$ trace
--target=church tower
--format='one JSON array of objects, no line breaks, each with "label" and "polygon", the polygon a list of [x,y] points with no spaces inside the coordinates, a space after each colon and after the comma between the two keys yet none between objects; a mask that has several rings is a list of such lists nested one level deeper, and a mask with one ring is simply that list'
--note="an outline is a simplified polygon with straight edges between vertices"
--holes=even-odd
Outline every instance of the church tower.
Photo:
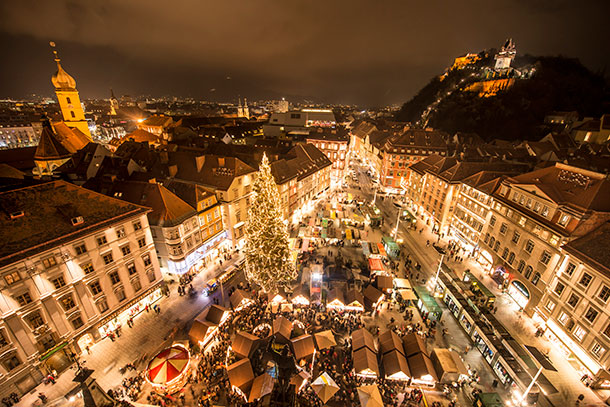
[{"label": "church tower", "polygon": [[110,108],[110,115],[115,116],[117,115],[117,111],[119,110],[119,104],[118,100],[115,96],[113,91],[111,88]]},{"label": "church tower", "polygon": [[[62,67],[60,63],[60,59],[56,50],[53,50],[58,69],[51,79],[54,86],[59,105],[62,113],[64,123],[69,127],[78,129],[83,133],[91,140],[91,135],[76,87],[76,80],[66,72]],[[52,41],[51,45],[54,49],[55,45]]]}]

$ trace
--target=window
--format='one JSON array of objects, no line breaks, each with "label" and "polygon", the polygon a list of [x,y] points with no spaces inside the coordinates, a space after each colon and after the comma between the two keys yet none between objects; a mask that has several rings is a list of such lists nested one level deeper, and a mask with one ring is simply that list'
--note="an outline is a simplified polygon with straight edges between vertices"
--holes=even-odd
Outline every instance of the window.
[{"label": "window", "polygon": [[541,213],[541,214],[543,217],[547,217],[549,213],[549,208],[547,206],[543,206]]},{"label": "window", "polygon": [[550,312],[552,312],[554,309],[556,305],[556,303],[550,300],[546,303],[545,308]]},{"label": "window", "polygon": [[79,316],[74,317],[76,318],[71,319],[71,322],[74,328],[74,329],[78,329],[84,325],[84,322],[83,322],[81,317]]},{"label": "window", "polygon": [[140,221],[137,221],[133,223],[134,232],[135,231],[137,231],[142,229],[142,226]]},{"label": "window", "polygon": [[42,260],[43,266],[48,269],[56,265],[57,265],[56,257],[52,256]]},{"label": "window", "polygon": [[559,236],[553,234],[549,240],[549,243],[554,246],[558,246],[556,245],[558,244],[560,239]]},{"label": "window", "polygon": [[512,252],[511,252],[508,257],[508,263],[512,265],[514,262],[515,258],[515,254]]},{"label": "window", "polygon": [[534,206],[533,211],[537,213],[540,212],[541,206],[542,205],[538,202],[535,202]]},{"label": "window", "polygon": [[2,362],[6,370],[10,372],[11,371],[16,368],[21,364],[19,357],[15,354],[12,355],[4,358]]},{"label": "window", "polygon": [[126,233],[124,227],[119,227],[121,228],[117,228],[116,231],[117,238],[122,238],[126,236]]},{"label": "window", "polygon": [[27,322],[32,329],[35,329],[43,325],[44,325],[44,321],[39,311],[37,311],[30,314],[25,318]]},{"label": "window", "polygon": [[520,233],[516,231],[514,231],[513,236],[511,241],[516,244],[516,242],[517,244],[520,238]]},{"label": "window", "polygon": [[74,308],[76,305],[73,299],[72,295],[66,295],[60,299],[60,302],[65,311],[68,311]]},{"label": "window", "polygon": [[77,256],[78,256],[83,254],[87,252],[85,244],[81,244],[73,247],[75,251]]},{"label": "window", "polygon": [[534,244],[532,240],[528,240],[526,243],[525,247],[525,251],[530,254],[531,254],[534,248]]},{"label": "window", "polygon": [[583,274],[579,282],[580,285],[586,288],[587,287],[588,287],[592,280],[592,276],[587,273],[583,273]]},{"label": "window", "polygon": [[561,312],[558,318],[558,321],[563,325],[564,325],[568,322],[569,318],[569,317],[565,312]]},{"label": "window", "polygon": [[51,281],[55,288],[56,289],[58,289],[66,285],[63,275],[58,277],[52,280]]},{"label": "window", "polygon": [[568,224],[570,217],[569,215],[565,214],[561,214],[557,223],[562,226],[566,226]]},{"label": "window", "polygon": [[517,269],[520,273],[523,273],[523,271],[525,267],[525,263],[522,259],[518,264]]},{"label": "window", "polygon": [[88,262],[80,265],[81,268],[85,274],[89,274],[95,271],[91,262]]},{"label": "window", "polygon": [[525,226],[526,222],[526,218],[522,216],[521,216],[518,223],[519,223],[520,226]]},{"label": "window", "polygon": [[496,240],[495,241],[495,237],[492,236],[490,240],[489,245],[492,249],[493,248]]},{"label": "window", "polygon": [[121,247],[121,251],[123,255],[124,256],[125,256],[131,253],[131,251],[129,245],[126,245]]},{"label": "window", "polygon": [[74,111],[70,111],[71,117],[74,118],[76,117]]},{"label": "window", "polygon": [[104,263],[107,265],[113,262],[113,259],[112,252],[108,252],[102,256]]},{"label": "window", "polygon": [[141,283],[139,278],[136,278],[131,281],[131,283],[133,288],[135,292],[137,292],[142,289]]},{"label": "window", "polygon": [[579,325],[577,325],[576,328],[573,333],[574,337],[575,337],[580,341],[582,341],[586,333],[586,331]]},{"label": "window", "polygon": [[8,345],[9,343],[6,332],[4,330],[0,330],[0,348],[2,348]]},{"label": "window", "polygon": [[561,295],[565,288],[565,285],[560,282],[557,282],[556,287],[555,285],[554,291],[557,295]]},{"label": "window", "polygon": [[490,226],[493,226],[491,227],[495,226],[496,222],[496,217],[492,215],[491,219],[490,220]]},{"label": "window", "polygon": [[509,253],[509,252],[508,248],[505,248],[503,252],[501,257],[506,260]]},{"label": "window", "polygon": [[105,298],[103,298],[96,302],[96,305],[100,313],[102,313],[106,312],[109,308],[109,307]]},{"label": "window", "polygon": [[151,263],[151,258],[149,254],[146,254],[142,256],[143,261],[145,266],[149,266],[152,262]]},{"label": "window", "polygon": [[598,298],[605,302],[607,302],[608,298],[610,298],[610,289],[608,286],[604,285],[603,285],[598,295]]},{"label": "window", "polygon": [[500,241],[496,241],[495,243],[494,250],[497,252],[499,250],[500,246]]},{"label": "window", "polygon": [[534,276],[531,281],[533,285],[537,285],[541,277],[541,274],[538,272],[537,271],[534,275]]},{"label": "window", "polygon": [[546,265],[548,265],[549,262],[551,258],[551,254],[548,251],[544,250],[540,258],[540,262]]},{"label": "window", "polygon": [[100,246],[107,244],[107,239],[105,235],[103,235],[96,238],[97,245]]},{"label": "window", "polygon": [[606,350],[603,346],[596,342],[595,342],[592,348],[591,349],[591,353],[595,356],[599,358],[604,354]]},{"label": "window", "polygon": [[20,274],[16,271],[14,271],[4,275],[4,279],[7,285],[11,285],[21,280]]},{"label": "window", "polygon": [[127,266],[128,273],[130,276],[136,274],[137,272],[137,271],[136,267],[134,263],[129,263]]},{"label": "window", "polygon": [[95,281],[95,282],[89,284],[89,287],[93,295],[96,295],[102,292],[102,289],[100,283],[99,285],[99,281]]},{"label": "window", "polygon": [[112,285],[116,285],[116,284],[120,283],[120,279],[119,275],[117,271],[115,271],[109,274],[109,275]]},{"label": "window", "polygon": [[533,272],[533,267],[528,265],[525,270],[525,271],[524,275],[526,279],[529,279]]},{"label": "window", "polygon": [[565,272],[568,276],[572,276],[576,268],[576,265],[573,263],[568,263],[568,265],[566,268]]},{"label": "window", "polygon": [[33,301],[29,293],[27,292],[24,293],[15,297],[20,306],[24,306],[32,302]]},{"label": "window", "polygon": [[149,282],[151,282],[151,283],[155,281],[156,277],[153,269],[151,269],[146,272]]},{"label": "window", "polygon": [[591,323],[593,323],[596,319],[599,314],[599,312],[595,309],[593,307],[589,307],[589,308],[585,314],[585,319],[586,319]]},{"label": "window", "polygon": [[126,296],[123,288],[121,287],[115,291],[115,294],[119,302],[121,302],[125,300],[126,298]]},{"label": "window", "polygon": [[502,223],[501,227],[499,232],[501,233],[499,234],[505,235],[507,231],[508,228],[506,223]]},{"label": "window", "polygon": [[139,239],[138,239],[137,243],[138,243],[139,248],[141,248],[145,246],[146,246],[146,239],[147,238],[143,237]]},{"label": "window", "polygon": [[567,303],[571,308],[575,308],[577,305],[580,299],[581,298],[577,295],[573,293],[570,296],[570,297],[567,302]]}]

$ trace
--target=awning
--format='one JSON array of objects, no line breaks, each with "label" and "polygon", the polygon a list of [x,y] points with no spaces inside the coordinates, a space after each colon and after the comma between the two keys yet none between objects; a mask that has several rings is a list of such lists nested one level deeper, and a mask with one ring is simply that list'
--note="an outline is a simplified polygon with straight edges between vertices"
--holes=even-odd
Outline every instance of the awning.
[{"label": "awning", "polygon": [[39,361],[43,361],[47,359],[53,355],[53,354],[62,349],[67,345],[67,341],[65,341],[61,343],[52,348],[39,357]]},{"label": "awning", "polygon": [[348,240],[352,240],[352,233],[351,229],[346,229],[345,233],[346,235],[346,239]]},{"label": "awning", "polygon": [[414,292],[410,289],[400,289],[402,290],[398,290],[398,292],[404,300],[415,300],[418,298]]},{"label": "awning", "polygon": [[244,225],[245,223],[245,221],[241,221],[237,223],[232,227],[235,229],[239,228],[239,227]]},{"label": "awning", "polygon": [[379,249],[379,254],[384,257],[387,257],[387,254],[384,247],[382,243],[377,243],[378,251]]}]

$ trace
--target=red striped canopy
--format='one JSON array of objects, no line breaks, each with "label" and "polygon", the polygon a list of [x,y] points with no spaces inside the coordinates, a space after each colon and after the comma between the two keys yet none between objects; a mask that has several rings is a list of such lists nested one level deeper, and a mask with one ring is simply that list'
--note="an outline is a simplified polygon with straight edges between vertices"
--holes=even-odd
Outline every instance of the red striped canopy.
[{"label": "red striped canopy", "polygon": [[171,381],[181,375],[187,367],[189,360],[189,353],[183,346],[173,346],[162,351],[153,358],[149,363],[147,373],[150,381],[155,384],[165,384]]}]

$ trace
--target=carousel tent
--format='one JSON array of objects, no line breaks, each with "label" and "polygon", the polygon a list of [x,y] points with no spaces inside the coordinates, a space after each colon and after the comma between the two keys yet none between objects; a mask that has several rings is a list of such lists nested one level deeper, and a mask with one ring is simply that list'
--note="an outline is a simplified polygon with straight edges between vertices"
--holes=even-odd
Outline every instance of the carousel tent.
[{"label": "carousel tent", "polygon": [[250,294],[246,291],[240,289],[236,289],[234,293],[231,295],[230,300],[231,305],[234,310],[238,309],[249,304],[253,302]]},{"label": "carousel tent", "polygon": [[405,381],[409,379],[411,375],[407,362],[406,358],[402,354],[396,350],[387,353],[383,355],[382,363],[384,368],[385,376],[388,379],[401,380]]},{"label": "carousel tent", "polygon": [[312,335],[305,334],[291,340],[295,358],[298,362],[298,360],[305,359],[309,357],[314,354],[315,350],[314,341]]},{"label": "carousel tent", "polygon": [[200,314],[204,319],[216,325],[221,325],[227,317],[230,311],[226,308],[219,305],[214,304],[205,310]]},{"label": "carousel tent", "polygon": [[337,344],[334,335],[331,330],[327,330],[321,332],[315,333],[314,336],[318,351],[319,350],[329,348]]},{"label": "carousel tent", "polygon": [[184,373],[187,368],[189,361],[189,354],[187,349],[182,346],[175,345],[166,349],[165,349],[156,355],[149,363],[147,371],[148,378],[153,384],[160,385],[164,385],[177,378]]},{"label": "carousel tent", "polygon": [[435,369],[431,360],[427,355],[421,352],[419,352],[407,358],[408,367],[411,373],[411,377],[415,379],[423,380],[428,381],[438,381],[438,377],[436,373]]},{"label": "carousel tent", "polygon": [[364,347],[366,347],[375,353],[376,348],[373,336],[369,331],[364,328],[360,328],[360,329],[353,331],[351,336],[352,340],[352,350],[358,350]]},{"label": "carousel tent", "polygon": [[353,352],[353,364],[355,373],[359,375],[368,376],[379,376],[379,370],[376,356],[368,347],[363,347]]},{"label": "carousel tent", "polygon": [[275,379],[267,373],[264,373],[254,379],[248,400],[248,403],[251,403],[259,399],[272,392],[275,383]]},{"label": "carousel tent", "polygon": [[337,307],[341,308],[345,306],[345,300],[343,295],[343,291],[339,288],[335,287],[328,293],[327,300],[327,306],[333,307]]},{"label": "carousel tent", "polygon": [[227,367],[227,372],[229,379],[231,385],[238,388],[247,395],[248,388],[252,383],[254,379],[254,375],[250,360],[246,358],[234,363]]},{"label": "carousel tent", "polygon": [[311,387],[322,401],[324,404],[339,390],[339,388],[332,378],[325,372],[311,383]]},{"label": "carousel tent", "polygon": [[357,388],[359,400],[362,407],[382,407],[384,406],[382,398],[377,385],[373,384],[371,385],[367,385],[361,386]]},{"label": "carousel tent", "polygon": [[273,329],[272,331],[274,335],[279,336],[287,341],[290,341],[292,330],[292,323],[286,318],[282,316],[278,316],[273,322]]},{"label": "carousel tent", "polygon": [[468,376],[468,371],[462,360],[458,354],[450,349],[445,349],[437,348],[432,351],[431,359],[441,382],[447,383],[459,380],[461,375]]},{"label": "carousel tent", "polygon": [[205,341],[208,332],[216,327],[216,325],[208,321],[198,318],[194,320],[190,330],[188,334],[189,339],[193,344],[197,344]]},{"label": "carousel tent", "polygon": [[429,355],[424,341],[421,336],[416,333],[409,333],[403,337],[404,354],[407,358],[418,353],[423,353],[427,356]]},{"label": "carousel tent", "polygon": [[391,330],[387,330],[378,337],[379,345],[381,350],[381,354],[385,354],[394,350],[396,350],[404,355],[404,351],[403,344],[400,338],[396,333]]},{"label": "carousel tent", "polygon": [[383,297],[383,293],[372,285],[369,285],[365,288],[364,292],[364,296],[367,307],[372,308],[377,305],[377,304]]},{"label": "carousel tent", "polygon": [[365,300],[364,302],[364,297],[360,291],[353,289],[348,291],[345,297],[345,306],[351,309],[360,308],[358,309],[364,310]]},{"label": "carousel tent", "polygon": [[376,278],[376,284],[378,289],[383,292],[388,292],[392,290],[393,288],[393,277],[384,275],[377,275]]},{"label": "carousel tent", "polygon": [[255,347],[259,339],[258,337],[247,332],[242,331],[238,331],[232,343],[232,348],[235,353],[239,356],[243,358],[248,358],[251,354]]}]

